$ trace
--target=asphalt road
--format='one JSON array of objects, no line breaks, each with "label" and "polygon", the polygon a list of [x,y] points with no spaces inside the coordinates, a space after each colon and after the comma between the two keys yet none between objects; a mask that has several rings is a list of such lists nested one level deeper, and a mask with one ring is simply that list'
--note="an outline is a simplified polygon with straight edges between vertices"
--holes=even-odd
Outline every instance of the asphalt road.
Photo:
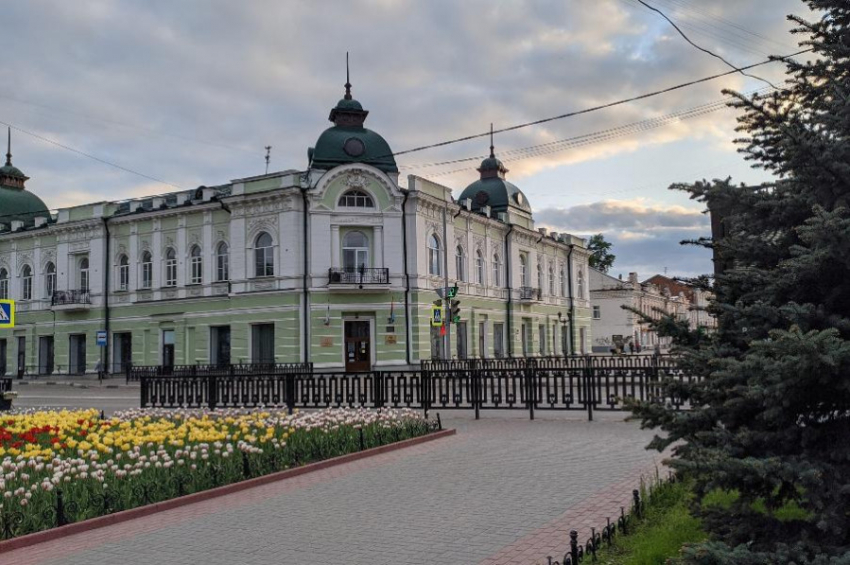
[{"label": "asphalt road", "polygon": [[13,390],[18,392],[18,397],[13,403],[13,407],[79,408],[96,408],[104,411],[107,416],[115,411],[131,408],[138,408],[140,404],[139,386],[118,386],[109,384],[99,385],[96,381],[83,387],[60,384],[50,385],[41,383],[13,384]]}]

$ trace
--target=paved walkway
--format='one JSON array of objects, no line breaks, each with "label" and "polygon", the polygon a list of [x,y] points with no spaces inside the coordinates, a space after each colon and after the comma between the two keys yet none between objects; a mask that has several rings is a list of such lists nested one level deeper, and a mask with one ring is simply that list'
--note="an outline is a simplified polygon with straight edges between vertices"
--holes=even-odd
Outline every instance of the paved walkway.
[{"label": "paved walkway", "polygon": [[591,524],[602,524],[606,515],[614,516],[628,501],[641,473],[652,474],[660,456],[644,449],[652,434],[622,420],[622,414],[599,414],[596,422],[585,422],[580,414],[544,414],[532,423],[525,414],[487,414],[477,423],[466,414],[444,415],[444,423],[459,430],[455,436],[116,525],[0,555],[1,565],[70,564],[88,565],[183,564],[225,565],[259,564],[315,565],[322,563],[362,564],[493,565],[546,563],[546,555],[562,556],[568,545],[568,530],[577,527],[585,539]]}]

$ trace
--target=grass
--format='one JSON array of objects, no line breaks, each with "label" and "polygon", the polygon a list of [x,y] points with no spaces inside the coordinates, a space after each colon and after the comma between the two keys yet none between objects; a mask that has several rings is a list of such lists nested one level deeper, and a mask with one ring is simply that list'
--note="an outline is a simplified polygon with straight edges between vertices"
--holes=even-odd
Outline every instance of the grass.
[{"label": "grass", "polygon": [[[688,503],[691,496],[689,483],[663,483],[653,489],[653,494],[645,505],[645,514],[643,520],[632,518],[628,536],[618,535],[610,549],[604,549],[598,553],[598,564],[603,565],[664,565],[668,559],[678,555],[681,547],[685,544],[698,542],[707,539],[707,534],[703,531],[699,520],[691,516],[688,511]],[[641,488],[645,492],[649,489]]]}]

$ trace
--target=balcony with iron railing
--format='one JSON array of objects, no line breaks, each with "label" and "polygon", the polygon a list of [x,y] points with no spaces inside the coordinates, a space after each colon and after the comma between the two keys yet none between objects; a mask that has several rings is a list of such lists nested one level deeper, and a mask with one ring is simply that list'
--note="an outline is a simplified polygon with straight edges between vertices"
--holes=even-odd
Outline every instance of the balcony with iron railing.
[{"label": "balcony with iron railing", "polygon": [[344,267],[342,268],[330,268],[328,276],[329,286],[340,285],[358,285],[362,287],[364,285],[384,285],[389,284],[389,268]]},{"label": "balcony with iron railing", "polygon": [[539,288],[530,287],[526,286],[520,286],[519,289],[519,296],[520,300],[525,301],[539,301],[541,298],[541,292]]},{"label": "balcony with iron railing", "polygon": [[88,309],[92,303],[90,290],[66,290],[64,291],[54,291],[52,295],[51,304],[54,309],[63,310],[79,310]]}]

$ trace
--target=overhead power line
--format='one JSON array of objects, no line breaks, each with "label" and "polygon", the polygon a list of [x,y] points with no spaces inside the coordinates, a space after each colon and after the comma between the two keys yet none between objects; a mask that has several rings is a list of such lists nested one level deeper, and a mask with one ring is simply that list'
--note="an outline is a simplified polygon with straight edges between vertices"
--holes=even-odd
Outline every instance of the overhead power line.
[{"label": "overhead power line", "polygon": [[[677,123],[683,120],[694,118],[727,108],[732,97],[725,98],[694,107],[651,118],[614,127],[535,145],[502,151],[497,154],[502,159],[509,161],[555,153],[577,147],[609,140]],[[481,160],[487,155],[477,155],[468,157],[436,162],[407,165],[399,168],[406,170],[415,170]],[[768,86],[747,94],[759,94],[769,90]],[[464,168],[453,171],[468,170]]]},{"label": "overhead power line", "polygon": [[[579,110],[493,130],[493,134],[508,132],[559,120],[586,114],[653,97],[717,79],[778,61],[782,61],[814,50],[809,48],[794,53],[782,56],[776,56],[760,62],[748,65],[729,71],[712,75],[628,98]],[[450,145],[489,136],[491,132],[487,131],[417,147],[380,156],[384,157],[397,156]]]},{"label": "overhead power line", "polygon": [[659,9],[649,4],[644,0],[635,0],[635,1],[660,15],[691,45],[695,48],[709,55],[718,59],[731,68],[745,76],[759,80],[769,85],[774,88],[778,88],[773,83],[759,76],[744,72],[744,70],[731,63],[723,57],[699,45],[691,40],[672,19]]},{"label": "overhead power line", "polygon": [[106,160],[74,148],[12,124],[0,120],[0,124],[5,125],[14,130],[53,145],[103,164],[134,175],[162,184],[170,186],[182,190],[180,186],[146,174]]}]

